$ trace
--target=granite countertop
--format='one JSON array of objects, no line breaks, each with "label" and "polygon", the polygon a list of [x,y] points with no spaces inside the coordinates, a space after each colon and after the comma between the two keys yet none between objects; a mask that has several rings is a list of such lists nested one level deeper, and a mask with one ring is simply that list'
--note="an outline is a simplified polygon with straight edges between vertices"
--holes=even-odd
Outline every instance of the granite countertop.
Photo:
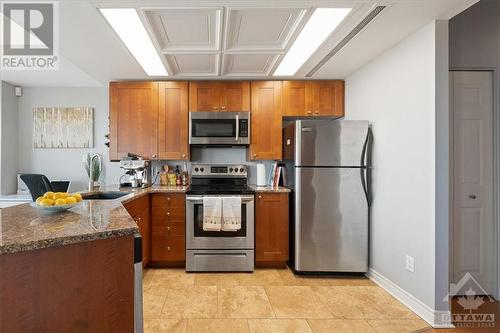
[{"label": "granite countertop", "polygon": [[75,207],[61,213],[48,213],[32,206],[28,203],[6,208],[0,210],[0,255],[77,243],[87,241],[130,235],[137,232],[138,228],[135,222],[123,206],[123,204],[150,193],[186,193],[187,187],[176,187],[158,186],[142,189],[120,188],[116,186],[108,186],[100,191],[126,191],[131,193],[114,200],[84,200]]},{"label": "granite countertop", "polygon": [[291,192],[291,190],[287,188],[280,186],[271,186],[267,185],[265,186],[249,185],[253,190],[259,193],[260,192],[267,192],[282,193],[286,193]]}]

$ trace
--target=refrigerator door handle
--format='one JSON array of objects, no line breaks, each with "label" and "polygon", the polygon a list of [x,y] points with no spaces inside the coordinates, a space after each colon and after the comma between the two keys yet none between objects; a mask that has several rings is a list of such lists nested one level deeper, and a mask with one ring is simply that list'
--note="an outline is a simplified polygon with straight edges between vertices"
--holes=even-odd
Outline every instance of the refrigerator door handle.
[{"label": "refrigerator door handle", "polygon": [[364,143],[361,155],[361,161],[360,165],[363,167],[360,170],[361,181],[366,198],[369,206],[371,205],[372,198],[371,195],[371,152],[373,139],[373,135],[370,127],[368,127],[367,135]]}]

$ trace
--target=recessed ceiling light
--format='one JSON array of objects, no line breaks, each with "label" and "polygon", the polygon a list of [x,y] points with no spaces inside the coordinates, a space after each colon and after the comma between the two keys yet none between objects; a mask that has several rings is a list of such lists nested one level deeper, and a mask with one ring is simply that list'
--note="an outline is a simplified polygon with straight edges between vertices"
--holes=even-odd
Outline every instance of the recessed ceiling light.
[{"label": "recessed ceiling light", "polygon": [[144,26],[136,10],[132,8],[101,8],[100,11],[105,18],[140,65],[149,76],[167,76],[168,74]]},{"label": "recessed ceiling light", "polygon": [[299,69],[314,52],[338,26],[350,12],[352,8],[317,8],[314,12],[285,56],[274,73],[273,76],[287,76],[294,75]]}]

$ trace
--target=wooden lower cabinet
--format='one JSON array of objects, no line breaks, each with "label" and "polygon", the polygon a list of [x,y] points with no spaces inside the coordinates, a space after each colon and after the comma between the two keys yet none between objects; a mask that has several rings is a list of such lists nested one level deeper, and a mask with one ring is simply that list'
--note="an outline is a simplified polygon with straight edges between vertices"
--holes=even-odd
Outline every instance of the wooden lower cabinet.
[{"label": "wooden lower cabinet", "polygon": [[255,209],[256,213],[255,222],[255,259],[257,267],[281,266],[285,266],[289,258],[289,208],[288,204],[289,198],[289,193],[256,193],[256,205]]},{"label": "wooden lower cabinet", "polygon": [[139,228],[139,232],[142,237],[142,247],[143,263],[143,267],[145,267],[151,259],[151,234],[150,211],[150,207],[149,194],[129,202],[125,203],[124,206],[131,216],[135,221]]},{"label": "wooden lower cabinet", "polygon": [[152,227],[152,261],[156,263],[161,263],[170,266],[180,266],[184,267],[185,263],[185,194],[153,194],[151,199],[152,201],[152,219],[151,223]]}]

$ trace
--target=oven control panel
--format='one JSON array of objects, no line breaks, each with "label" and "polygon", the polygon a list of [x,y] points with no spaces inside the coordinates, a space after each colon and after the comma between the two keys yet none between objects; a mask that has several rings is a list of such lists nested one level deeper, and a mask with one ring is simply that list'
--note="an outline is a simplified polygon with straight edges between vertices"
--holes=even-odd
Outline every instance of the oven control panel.
[{"label": "oven control panel", "polygon": [[216,176],[221,177],[221,176],[226,177],[235,177],[233,176],[242,177],[247,177],[247,165],[203,165],[193,164],[191,167],[191,177],[212,177]]}]

